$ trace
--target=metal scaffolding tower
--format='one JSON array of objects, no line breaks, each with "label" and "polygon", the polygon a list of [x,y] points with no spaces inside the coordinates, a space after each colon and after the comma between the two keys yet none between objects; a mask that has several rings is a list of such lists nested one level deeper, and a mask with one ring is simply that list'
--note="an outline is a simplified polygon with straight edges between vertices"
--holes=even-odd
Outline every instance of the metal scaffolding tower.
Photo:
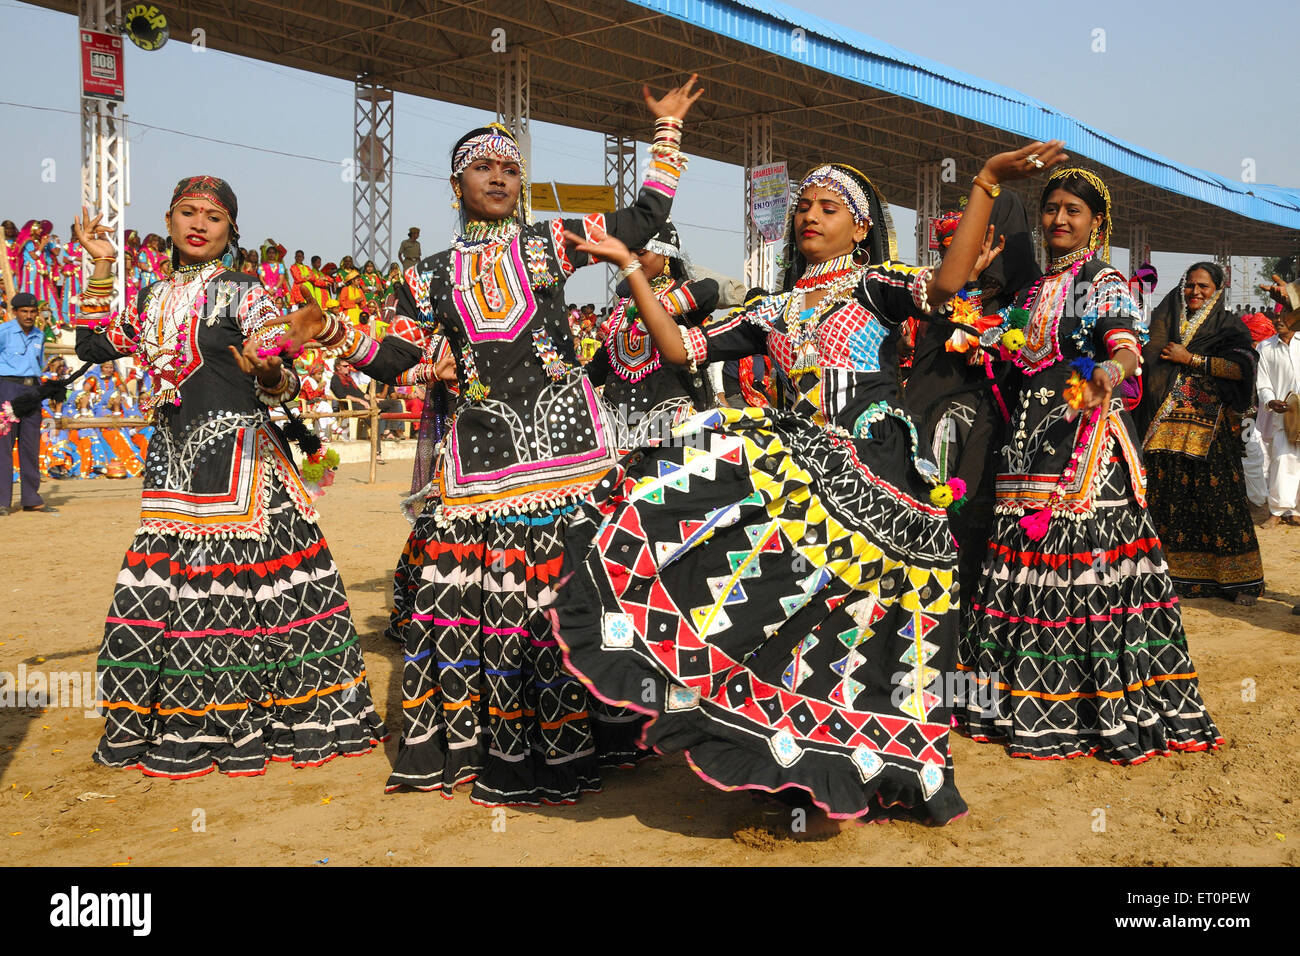
[{"label": "metal scaffolding tower", "polygon": [[353,220],[353,236],[354,256],[358,263],[372,258],[381,266],[392,259],[392,226],[393,138],[394,120],[392,91],[375,82],[358,78],[354,90],[354,138],[355,160]]},{"label": "metal scaffolding tower", "polygon": [[497,94],[497,119],[514,134],[519,144],[526,170],[532,175],[531,157],[530,106],[530,63],[528,49],[516,47],[504,61],[498,77]]},{"label": "metal scaffolding tower", "polygon": [[1149,261],[1150,251],[1149,229],[1144,223],[1134,223],[1130,228],[1128,248],[1130,257],[1128,271],[1131,276],[1143,262]]},{"label": "metal scaffolding tower", "polygon": [[[635,202],[637,191],[637,145],[631,135],[621,134],[605,134],[605,184],[614,187],[616,209],[623,209]],[[607,286],[609,305],[613,304],[616,298],[615,290],[618,283],[616,271],[610,268]]]},{"label": "metal scaffolding tower", "polygon": [[[117,250],[116,274],[118,275],[110,311],[122,311],[125,301],[125,207],[129,201],[128,187],[129,177],[124,102],[81,96],[81,205],[102,216],[101,222]],[[120,0],[79,0],[79,28],[101,32],[115,32],[121,18]],[[89,275],[91,263],[83,252],[83,279]]]},{"label": "metal scaffolding tower", "polygon": [[929,249],[929,232],[932,219],[937,218],[940,212],[941,168],[940,164],[923,164],[917,167],[916,193],[917,197],[915,235],[916,248],[915,261],[918,266],[937,265],[939,259],[937,251]]},{"label": "metal scaffolding tower", "polygon": [[748,289],[757,286],[770,291],[774,289],[776,281],[776,256],[774,244],[767,243],[754,224],[752,216],[753,197],[751,169],[773,163],[773,143],[771,117],[766,115],[752,115],[745,126],[745,149],[746,165],[743,171],[744,177],[745,268],[744,277]]}]

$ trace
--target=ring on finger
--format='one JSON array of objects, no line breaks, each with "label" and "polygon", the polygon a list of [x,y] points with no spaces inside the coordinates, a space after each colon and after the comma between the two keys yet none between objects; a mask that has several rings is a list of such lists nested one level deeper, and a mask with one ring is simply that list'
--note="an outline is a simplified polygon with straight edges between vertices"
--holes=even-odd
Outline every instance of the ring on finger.
[{"label": "ring on finger", "polygon": [[1026,159],[1026,162],[1030,165],[1040,169],[1044,167],[1044,163],[1039,157],[1037,153],[1029,155]]}]

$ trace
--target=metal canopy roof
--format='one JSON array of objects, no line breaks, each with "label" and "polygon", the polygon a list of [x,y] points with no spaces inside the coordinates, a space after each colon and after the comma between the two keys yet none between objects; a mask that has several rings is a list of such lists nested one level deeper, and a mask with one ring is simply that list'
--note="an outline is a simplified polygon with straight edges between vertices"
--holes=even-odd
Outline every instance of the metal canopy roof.
[{"label": "metal canopy roof", "polygon": [[[745,164],[745,120],[757,112],[772,117],[773,158],[789,160],[794,174],[823,159],[847,160],[865,171],[893,203],[913,207],[919,167],[956,159],[959,180],[943,198],[951,204],[986,156],[1029,139],[1063,138],[1071,155],[1100,167],[1116,202],[1116,242],[1123,244],[1131,224],[1146,224],[1154,251],[1210,253],[1226,240],[1233,255],[1276,255],[1296,245],[1300,223],[1300,191],[1238,182],[1184,167],[1097,131],[1023,94],[979,80],[769,0],[164,0],[161,4],[180,43],[200,26],[212,48],[349,80],[364,76],[398,91],[494,111],[499,70],[506,56],[492,50],[492,30],[503,28],[509,45],[526,47],[531,61],[531,119],[595,131],[646,137],[650,127],[639,95],[643,82],[659,88],[697,71],[708,93],[690,117],[684,147],[691,153],[739,165]],[[38,5],[76,15],[77,0],[46,0]]]}]

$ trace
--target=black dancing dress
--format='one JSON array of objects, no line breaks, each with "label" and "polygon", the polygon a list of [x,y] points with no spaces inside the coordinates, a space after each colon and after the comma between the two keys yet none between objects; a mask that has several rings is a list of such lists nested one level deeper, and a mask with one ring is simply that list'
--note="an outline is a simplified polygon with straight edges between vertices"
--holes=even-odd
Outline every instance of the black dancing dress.
[{"label": "black dancing dress", "polygon": [[[146,461],[140,525],[118,575],[98,663],[107,727],[93,758],[110,767],[137,767],[148,775],[182,778],[218,770],[231,775],[262,774],[268,760],[292,761],[295,766],[318,765],[336,756],[368,753],[387,733],[372,704],[362,653],[344,588],[284,439],[269,417],[269,404],[227,350],[281,323],[279,311],[256,278],[226,270],[216,262],[180,269],[132,297],[125,315],[98,332],[82,319],[77,330],[77,355],[97,363],[136,353],[148,367],[156,390],[149,400],[155,423]],[[295,375],[284,399],[298,389]]]},{"label": "black dancing dress", "polygon": [[339,329],[339,342],[321,341],[380,381],[391,382],[427,354],[430,336],[445,335],[457,364],[459,391],[455,415],[436,453],[428,500],[412,534],[413,550],[405,563],[410,614],[403,631],[403,737],[387,788],[443,792],[472,781],[471,801],[487,805],[569,803],[600,786],[599,765],[627,765],[646,754],[633,743],[638,716],[603,707],[565,670],[547,616],[563,560],[564,528],[581,501],[618,458],[618,429],[575,356],[564,308],[564,281],[589,258],[567,246],[564,230],[591,238],[608,233],[636,249],[657,232],[669,213],[681,162],[661,155],[633,205],[616,213],[520,225],[512,220],[495,223],[409,269],[386,318],[390,325],[381,343],[355,328]]},{"label": "black dancing dress", "polygon": [[782,380],[784,408],[703,411],[681,427],[677,441],[635,451],[600,483],[569,524],[567,569],[574,575],[560,591],[556,628],[569,664],[602,700],[650,715],[643,742],[661,751],[683,751],[696,773],[720,789],[802,790],[832,817],[849,819],[896,805],[943,823],[967,810],[954,782],[943,682],[955,665],[957,638],[956,552],[944,510],[929,503],[935,466],[918,456],[916,425],[898,406],[898,328],[909,315],[927,312],[928,271],[888,264],[854,269],[812,309],[803,309],[799,292],[770,296],[682,334],[695,364],[766,352]]},{"label": "black dancing dress", "polygon": [[1005,740],[1012,756],[1053,759],[1099,754],[1115,763],[1135,763],[1169,751],[1215,749],[1222,740],[1202,701],[1168,567],[1145,501],[1145,478],[1134,423],[1119,394],[1095,413],[1074,413],[1065,399],[1073,360],[1139,349],[1149,330],[1120,273],[1093,256],[1049,272],[1017,300],[1029,310],[1025,347],[1019,351],[1007,403],[1013,415],[996,485],[996,518],[980,582],[970,601],[971,623],[962,636],[960,668],[971,674],[979,692],[957,707],[958,727],[977,740]]}]

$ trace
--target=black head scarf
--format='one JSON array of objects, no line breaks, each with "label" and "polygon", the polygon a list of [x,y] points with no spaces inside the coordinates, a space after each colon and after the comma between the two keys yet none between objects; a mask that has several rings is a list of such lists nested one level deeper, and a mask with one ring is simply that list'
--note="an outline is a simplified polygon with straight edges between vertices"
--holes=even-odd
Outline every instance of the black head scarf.
[{"label": "black head scarf", "polygon": [[994,244],[1005,236],[1005,248],[981,275],[980,280],[986,294],[983,299],[983,312],[988,315],[1010,304],[1016,293],[1032,284],[1041,274],[1034,252],[1031,226],[1023,201],[1018,194],[1004,189],[994,201],[989,223],[994,227]]},{"label": "black head scarf", "polygon": [[[1202,262],[1192,265],[1153,311],[1150,329],[1150,338],[1143,350],[1143,399],[1134,416],[1140,435],[1144,433],[1166,397],[1175,380],[1177,371],[1184,367],[1160,358],[1160,354],[1169,343],[1180,343],[1193,353],[1231,360],[1242,367],[1243,375],[1240,380],[1210,378],[1222,402],[1239,413],[1245,413],[1253,403],[1255,391],[1255,375],[1258,359],[1249,330],[1240,319],[1226,310],[1222,270],[1215,264]],[[1183,342],[1181,327],[1188,317],[1183,291],[1188,275],[1195,270],[1205,270],[1216,283],[1216,297],[1208,313],[1188,342]]]},{"label": "black head scarf", "polygon": [[[237,198],[228,183],[220,178],[204,175],[188,177],[180,180],[174,190],[169,207],[169,213],[184,199],[202,199],[215,205],[225,213],[229,220],[229,233],[226,253],[222,257],[228,268],[233,268],[239,256],[239,233],[237,225],[238,207]],[[177,269],[180,265],[178,252],[174,247],[171,252],[172,266]]]}]

